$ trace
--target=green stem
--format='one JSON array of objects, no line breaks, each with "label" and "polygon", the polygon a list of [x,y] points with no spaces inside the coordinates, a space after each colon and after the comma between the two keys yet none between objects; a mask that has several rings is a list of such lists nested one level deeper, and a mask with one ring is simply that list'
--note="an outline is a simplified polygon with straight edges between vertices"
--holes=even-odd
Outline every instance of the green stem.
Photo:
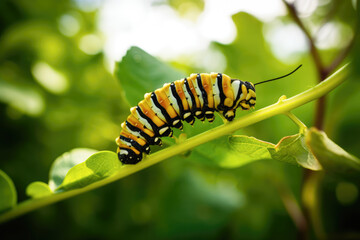
[{"label": "green stem", "polygon": [[286,112],[288,113],[285,113],[293,122],[299,126],[300,130],[300,131],[298,132],[303,133],[306,131],[307,127],[303,122],[292,113],[290,112]]},{"label": "green stem", "polygon": [[286,113],[293,109],[312,101],[326,94],[345,81],[345,77],[349,68],[348,64],[347,64],[325,80],[314,87],[306,91],[288,99],[282,100],[274,104],[251,113],[231,122],[205,132],[189,139],[181,143],[155,153],[151,155],[136,165],[123,165],[119,172],[107,178],[91,184],[82,188],[54,194],[49,196],[37,199],[31,199],[19,204],[18,206],[0,215],[0,223],[24,214],[39,208],[74,196],[100,187],[108,184],[153,165],[166,159],[187,151],[195,147],[225,135],[231,134],[232,132],[276,115]]}]

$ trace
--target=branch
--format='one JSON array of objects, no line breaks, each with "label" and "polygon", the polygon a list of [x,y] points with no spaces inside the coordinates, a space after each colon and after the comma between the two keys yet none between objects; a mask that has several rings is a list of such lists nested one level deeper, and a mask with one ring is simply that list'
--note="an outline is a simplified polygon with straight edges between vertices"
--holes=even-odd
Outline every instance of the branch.
[{"label": "branch", "polygon": [[348,56],[350,52],[353,48],[355,43],[355,39],[357,38],[357,27],[354,35],[350,42],[337,56],[325,70],[324,70],[327,75],[328,75],[334,71],[342,62]]},{"label": "branch", "polygon": [[297,201],[294,195],[288,187],[284,184],[278,181],[271,179],[268,181],[272,181],[277,190],[286,210],[293,221],[295,225],[298,230],[298,239],[306,239],[305,233],[307,232],[308,226],[307,220],[303,211]]},{"label": "branch", "polygon": [[310,49],[311,54],[315,64],[318,71],[319,78],[319,82],[326,78],[324,74],[324,67],[318,51],[315,45],[314,40],[308,30],[307,30],[297,14],[296,9],[294,5],[289,3],[285,0],[283,0],[283,2],[286,6],[290,15],[299,27],[303,32],[307,38]]},{"label": "branch", "polygon": [[119,171],[113,175],[109,177],[86,186],[82,188],[54,194],[46,197],[25,201],[14,208],[0,215],[0,223],[14,218],[39,208],[80,194],[103,186],[118,180],[174,156],[187,151],[195,147],[225,135],[228,135],[239,129],[243,128],[279,114],[283,114],[318,98],[326,94],[345,81],[346,76],[349,70],[349,63],[337,71],[324,81],[310,89],[295,96],[288,99],[283,99],[274,104],[251,113],[231,122],[207,131],[189,139],[179,144],[172,146],[148,156],[146,159],[135,165],[123,165]]}]

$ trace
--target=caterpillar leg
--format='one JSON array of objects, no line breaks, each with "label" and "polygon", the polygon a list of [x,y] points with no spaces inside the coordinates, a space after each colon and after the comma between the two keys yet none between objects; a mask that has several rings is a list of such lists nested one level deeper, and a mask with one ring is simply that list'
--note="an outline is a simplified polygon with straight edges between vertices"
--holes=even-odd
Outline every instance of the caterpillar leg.
[{"label": "caterpillar leg", "polygon": [[234,121],[233,120],[235,117],[235,110],[231,109],[233,110],[224,111],[223,114],[223,115],[226,119],[226,120],[230,121]]},{"label": "caterpillar leg", "polygon": [[191,112],[190,111],[186,111],[183,115],[183,119],[188,123],[191,125],[193,125],[195,121],[195,119]]},{"label": "caterpillar leg", "polygon": [[210,123],[214,121],[215,118],[214,111],[210,110],[206,110],[208,111],[205,111],[205,116],[208,121],[209,123],[210,121]]}]

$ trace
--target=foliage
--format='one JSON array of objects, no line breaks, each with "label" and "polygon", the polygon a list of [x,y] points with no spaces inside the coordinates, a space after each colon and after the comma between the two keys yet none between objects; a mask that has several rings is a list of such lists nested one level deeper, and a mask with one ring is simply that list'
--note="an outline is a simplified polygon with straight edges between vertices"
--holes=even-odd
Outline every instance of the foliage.
[{"label": "foliage", "polygon": [[[78,194],[69,190],[81,189],[80,193],[108,183],[172,156],[185,150],[190,150],[192,146],[196,146],[203,142],[199,136],[191,139],[153,155],[141,163],[134,166],[122,166],[114,152],[104,151],[94,153],[96,150],[88,149],[75,149],[68,153],[65,153],[56,160],[51,168],[50,175],[49,185],[39,181],[31,183],[26,190],[27,194],[35,199],[42,199],[44,205],[57,201],[70,196]],[[312,144],[311,140],[305,140],[305,136],[309,134],[302,124],[300,127],[300,134],[283,138],[276,147],[274,144],[264,142],[251,137],[242,136],[233,136],[228,143],[228,140],[221,142],[223,145],[216,143],[221,148],[213,148],[211,142],[203,145],[207,148],[211,147],[214,149],[210,155],[203,152],[204,162],[209,161],[215,163],[215,159],[222,159],[215,164],[220,167],[232,168],[241,166],[246,163],[264,159],[274,159],[289,162],[295,164],[297,163],[312,170],[320,170],[321,166],[304,143],[307,142],[315,149],[317,153],[322,149],[326,148],[326,144],[319,146]],[[144,74],[128,76],[125,80],[134,83],[138,82],[151,83],[157,83],[151,79],[158,79],[161,73],[167,74],[171,69],[146,53],[137,48],[131,48],[123,59],[119,65],[122,69],[121,73],[133,68],[133,64],[129,64],[129,59],[137,58],[136,64],[143,63],[142,70],[144,72],[151,70],[159,74],[149,75]],[[32,203],[28,201],[24,211],[21,205],[8,212],[3,215],[3,220],[16,216],[32,209]],[[210,130],[202,134],[207,137],[205,142],[220,136],[217,132],[223,132],[223,135],[234,130],[225,130],[229,126],[223,126],[211,130],[215,137],[211,137]],[[278,102],[274,107],[282,108],[285,104],[285,98]],[[192,154],[188,157],[194,161],[201,160],[198,153],[195,159]],[[349,167],[357,173],[358,164],[355,160],[355,165]],[[325,134],[323,135],[324,140],[329,142]],[[231,124],[234,125],[242,120],[240,119]],[[333,162],[328,160],[328,165],[333,165]],[[311,90],[316,93],[316,87]],[[131,173],[126,173],[129,168]],[[240,165],[237,159],[241,159]],[[129,83],[124,86],[131,86]],[[99,183],[93,186],[92,183]],[[268,112],[275,111],[269,109]],[[38,202],[38,206],[43,205]],[[154,65],[158,66],[155,70]],[[300,93],[298,98],[302,97]],[[259,113],[260,116],[265,114]],[[136,84],[132,85],[136,88]]]},{"label": "foliage", "polygon": [[[328,95],[328,101],[325,132],[313,128],[307,129],[292,117],[296,125],[281,115],[250,122],[255,113],[238,112],[238,124],[243,120],[250,124],[228,136],[229,126],[218,116],[213,124],[197,122],[194,127],[185,125],[184,133],[175,130],[176,139],[165,139],[166,147],[153,149],[155,153],[137,166],[121,166],[117,159],[113,140],[120,129],[119,124],[127,116],[129,106],[135,105],[145,93],[160,87],[165,83],[187,75],[197,67],[174,63],[182,69],[177,70],[134,46],[117,65],[115,75],[120,81],[120,86],[104,68],[102,53],[88,55],[78,49],[77,42],[85,34],[94,30],[94,13],[81,11],[65,0],[50,8],[48,4],[38,3],[33,6],[21,2],[5,4],[0,12],[8,12],[5,23],[1,28],[0,84],[2,153],[4,161],[1,167],[8,175],[1,171],[0,182],[2,221],[12,218],[49,204],[70,198],[66,201],[34,212],[27,216],[3,224],[5,237],[16,227],[30,233],[36,233],[39,238],[47,238],[53,225],[61,223],[63,230],[55,238],[117,238],[121,236],[128,238],[162,238],[217,239],[226,235],[229,239],[250,238],[254,239],[275,238],[292,239],[302,226],[305,217],[300,205],[302,197],[309,206],[316,236],[320,237],[333,232],[339,235],[356,229],[356,223],[341,224],[336,216],[350,219],[358,216],[359,202],[358,193],[359,159],[349,154],[360,155],[356,137],[359,127],[357,81],[348,81]],[[227,60],[225,72],[254,82],[281,74],[290,67],[273,56],[263,31],[266,24],[247,13],[238,13],[233,16],[238,35],[232,44],[213,43],[213,47],[222,52]],[[289,80],[257,88],[258,109],[273,103],[283,94],[290,96],[303,92],[315,84],[317,77],[310,54],[303,53],[298,59],[305,67]],[[44,63],[64,75],[68,85],[62,92],[57,92],[37,81],[33,72],[38,63]],[[72,37],[66,37],[56,30],[57,19],[65,13],[78,17],[84,24],[79,32]],[[308,125],[312,125],[314,104],[304,104],[293,112]],[[301,197],[302,170],[299,166],[320,172],[306,183]],[[336,48],[319,52],[326,61],[338,54]],[[338,12],[335,17],[350,27],[353,23],[352,18]],[[177,153],[181,153],[160,164],[145,170],[149,166]],[[112,151],[98,151],[92,149],[74,148],[80,146]],[[176,1],[170,1],[173,8],[180,7]],[[197,1],[199,12],[203,8],[202,1]],[[226,133],[214,141],[220,131]],[[184,152],[181,148],[187,145],[192,145]],[[50,167],[49,180],[45,175]],[[189,149],[202,141],[202,145]],[[125,178],[108,186],[119,178]],[[89,191],[104,185],[95,191]]]}]

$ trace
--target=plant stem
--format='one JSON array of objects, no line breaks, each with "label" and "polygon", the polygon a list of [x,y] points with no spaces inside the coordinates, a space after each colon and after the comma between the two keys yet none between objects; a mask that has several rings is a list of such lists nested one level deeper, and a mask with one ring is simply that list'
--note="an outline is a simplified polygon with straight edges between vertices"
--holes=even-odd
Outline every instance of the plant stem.
[{"label": "plant stem", "polygon": [[153,154],[149,156],[139,163],[135,165],[123,165],[119,171],[119,172],[107,178],[91,184],[82,188],[54,194],[43,198],[27,200],[14,208],[0,215],[0,223],[11,219],[44,206],[60,201],[85,192],[95,189],[113,182],[169,158],[189,150],[195,147],[225,135],[231,134],[232,132],[276,115],[287,113],[291,110],[316,99],[326,94],[344,82],[349,68],[348,63],[327,79],[310,89],[295,96],[288,99],[284,99],[274,104],[251,113],[231,122],[207,131],[178,144]]},{"label": "plant stem", "polygon": [[300,133],[304,133],[307,128],[307,126],[298,118],[292,113],[291,112],[287,112],[286,114],[294,123],[298,125],[300,129]]},{"label": "plant stem", "polygon": [[308,237],[303,235],[307,232],[308,227],[308,223],[302,209],[301,208],[296,199],[290,188],[283,182],[277,181],[273,179],[269,179],[269,181],[273,182],[274,185],[279,193],[279,195],[290,217],[293,221],[297,229],[299,229],[298,234],[298,239],[305,239]]}]

